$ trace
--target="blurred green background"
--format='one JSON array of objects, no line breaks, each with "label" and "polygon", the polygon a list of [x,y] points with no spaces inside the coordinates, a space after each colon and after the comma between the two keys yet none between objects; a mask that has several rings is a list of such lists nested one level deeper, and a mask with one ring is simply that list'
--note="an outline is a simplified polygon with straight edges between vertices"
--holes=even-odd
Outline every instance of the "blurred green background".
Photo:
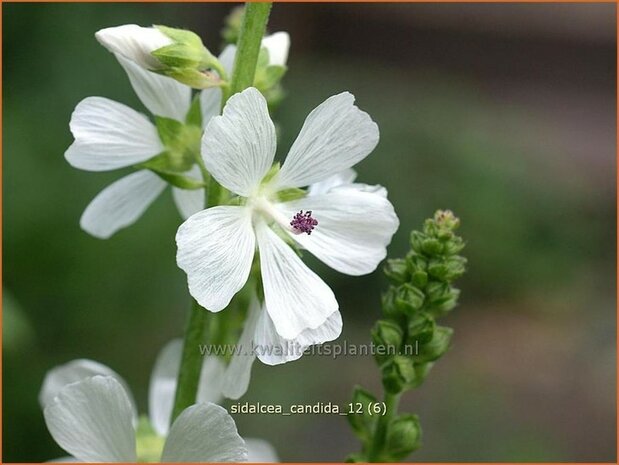
[{"label": "blurred green background", "polygon": [[[309,111],[331,94],[349,89],[380,126],[382,140],[374,153],[357,167],[363,182],[385,184],[402,222],[389,250],[392,257],[406,252],[408,233],[438,208],[451,208],[460,216],[470,262],[461,303],[445,323],[456,330],[453,348],[437,365],[422,388],[406,396],[402,409],[421,414],[425,444],[411,459],[429,461],[616,461],[615,255],[615,4],[475,5],[436,4],[380,5],[276,4],[269,30],[288,30],[293,38],[288,73],[284,80],[287,96],[275,116],[282,128],[280,156],[284,155]],[[145,412],[149,374],[157,352],[166,341],[181,334],[188,305],[184,274],[175,266],[174,234],[180,220],[167,191],[136,224],[104,242],[90,237],[77,226],[80,215],[92,197],[120,174],[83,172],[71,168],[62,157],[72,138],[67,125],[73,108],[83,98],[97,94],[143,109],[113,56],[96,43],[93,33],[100,28],[124,23],[177,25],[197,31],[212,50],[219,50],[222,21],[232,4],[3,4],[3,240],[3,461],[42,461],[63,455],[47,432],[36,397],[47,369],[81,356],[107,364],[127,379]],[[306,358],[284,366],[268,367],[256,362],[251,388],[244,400],[282,403],[347,402],[355,382],[379,392],[380,380],[371,358]],[[342,416],[236,416],[241,435],[268,439],[286,461],[341,460],[358,446]],[[361,278],[342,276],[311,260],[337,294],[346,325],[341,340],[364,343],[379,311],[379,293],[386,283],[380,272]]]}]

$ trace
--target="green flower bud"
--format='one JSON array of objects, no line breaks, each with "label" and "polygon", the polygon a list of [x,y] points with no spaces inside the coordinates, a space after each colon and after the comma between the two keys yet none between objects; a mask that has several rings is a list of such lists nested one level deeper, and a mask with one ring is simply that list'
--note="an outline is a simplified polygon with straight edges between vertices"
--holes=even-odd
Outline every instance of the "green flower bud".
[{"label": "green flower bud", "polygon": [[427,343],[420,346],[419,353],[413,357],[416,363],[430,362],[435,360],[442,356],[449,348],[450,343],[453,332],[452,328],[437,326],[434,331],[432,339]]},{"label": "green flower bud", "polygon": [[386,436],[386,452],[390,458],[397,461],[402,460],[415,450],[419,448],[421,444],[421,429],[418,417],[416,415],[407,414],[399,416],[391,421],[388,426]]},{"label": "green flower bud", "polygon": [[402,284],[410,280],[410,274],[408,270],[408,266],[405,259],[389,259],[386,264],[384,268],[384,272],[388,279],[390,279],[393,283],[398,284]]},{"label": "green flower bud", "polygon": [[433,318],[424,313],[417,313],[409,319],[407,330],[407,339],[406,343],[409,345],[413,345],[417,342],[419,344],[426,344],[432,339],[435,328],[435,322]]},{"label": "green flower bud", "polygon": [[416,374],[413,360],[409,357],[399,355],[394,357],[385,364],[382,369],[382,379],[385,390],[393,394],[401,393],[403,391],[415,385]]},{"label": "green flower bud", "polygon": [[434,362],[427,362],[423,363],[416,363],[415,366],[416,378],[415,387],[421,385],[434,365]]},{"label": "green flower bud", "polygon": [[428,274],[424,271],[415,271],[411,277],[411,281],[413,285],[419,288],[423,288],[427,285],[428,279]]},{"label": "green flower bud", "polygon": [[222,37],[226,44],[231,44],[235,45],[238,41],[241,26],[244,12],[244,6],[236,6],[224,20],[225,24],[224,28],[221,32]]},{"label": "green flower bud", "polygon": [[437,239],[433,238],[429,238],[424,240],[421,245],[421,250],[425,255],[430,256],[435,256],[440,254],[444,252],[444,247],[442,243]]},{"label": "green flower bud", "polygon": [[374,356],[378,364],[381,365],[392,358],[400,352],[400,348],[403,338],[403,331],[396,323],[386,320],[378,320],[374,326],[371,333],[373,343],[376,350]]},{"label": "green flower bud", "polygon": [[395,304],[397,309],[404,314],[411,315],[422,307],[425,299],[424,293],[416,287],[410,284],[402,284],[397,289],[395,299]]},{"label": "green flower bud", "polygon": [[410,239],[410,244],[414,252],[421,253],[422,251],[421,247],[424,240],[426,238],[424,234],[416,230],[411,232]]},{"label": "green flower bud", "polygon": [[399,316],[399,312],[395,302],[397,290],[394,286],[390,286],[387,291],[383,294],[381,298],[383,311],[386,316],[395,317]]},{"label": "green flower bud", "polygon": [[350,406],[350,411],[348,412],[347,419],[353,431],[358,438],[364,442],[371,439],[374,425],[378,416],[369,414],[368,405],[372,404],[376,402],[376,397],[361,387],[355,385]]},{"label": "green flower bud", "polygon": [[427,259],[418,253],[414,251],[410,251],[406,256],[405,260],[409,271],[411,273],[418,271],[426,271],[428,264]]},{"label": "green flower bud", "polygon": [[444,245],[444,251],[446,255],[454,255],[460,252],[464,248],[465,244],[462,238],[458,237],[459,236],[454,236],[451,240],[447,241]]},{"label": "green flower bud", "polygon": [[437,225],[441,229],[453,231],[459,227],[460,221],[450,210],[439,210],[435,212],[434,221]]},{"label": "green flower bud", "polygon": [[454,256],[439,260],[435,259],[431,260],[428,266],[428,273],[433,277],[444,282],[451,282],[463,275],[465,271],[466,258],[458,256]]}]

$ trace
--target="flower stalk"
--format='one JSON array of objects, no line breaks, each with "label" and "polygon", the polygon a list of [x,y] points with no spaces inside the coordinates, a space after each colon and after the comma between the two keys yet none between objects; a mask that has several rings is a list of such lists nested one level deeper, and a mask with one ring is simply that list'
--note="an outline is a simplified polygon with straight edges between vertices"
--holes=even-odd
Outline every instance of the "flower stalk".
[{"label": "flower stalk", "polygon": [[[401,461],[421,445],[421,429],[416,415],[398,413],[399,400],[404,392],[419,387],[436,361],[449,350],[452,329],[436,325],[436,319],[446,314],[456,306],[460,291],[451,284],[465,272],[466,259],[458,254],[464,247],[464,241],[454,233],[460,222],[450,211],[437,211],[433,218],[426,220],[422,231],[412,231],[410,239],[411,249],[404,258],[388,260],[384,271],[391,284],[382,299],[382,317],[372,328],[372,342],[377,348],[375,359],[381,372],[384,391],[383,401],[379,402],[375,396],[360,387],[356,387],[353,396],[353,404],[358,412],[347,417],[354,432],[362,444],[362,451],[349,457],[348,462],[388,462]],[[372,405],[384,405],[382,415],[369,415]]]},{"label": "flower stalk", "polygon": [[[231,78],[231,83],[229,88],[225,90],[222,100],[222,107],[230,96],[245,89],[253,84],[261,45],[272,3],[259,3],[247,2],[238,41],[234,69]],[[207,323],[213,317],[193,299],[189,318],[185,332],[182,356],[172,416],[172,422],[186,408],[195,403],[202,365],[202,357],[199,350],[199,345],[205,342],[207,331]],[[207,195],[207,208],[220,204],[224,189],[212,178],[209,181],[209,191]]]}]

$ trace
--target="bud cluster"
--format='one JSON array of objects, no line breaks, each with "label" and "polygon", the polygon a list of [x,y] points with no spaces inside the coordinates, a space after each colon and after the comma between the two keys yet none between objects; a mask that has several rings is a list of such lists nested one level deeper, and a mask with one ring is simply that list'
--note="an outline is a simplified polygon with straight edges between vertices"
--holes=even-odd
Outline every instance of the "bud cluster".
[{"label": "bud cluster", "polygon": [[[375,360],[380,368],[385,395],[385,399],[396,398],[404,392],[420,385],[437,359],[448,350],[453,332],[451,328],[437,325],[436,319],[446,314],[456,306],[460,291],[451,284],[465,273],[466,259],[459,255],[464,246],[464,241],[454,233],[460,222],[451,212],[438,210],[432,219],[426,220],[422,231],[412,231],[410,238],[410,250],[404,258],[388,260],[384,270],[390,284],[382,299],[383,317],[377,321],[372,330],[372,342],[377,346],[383,346],[385,350],[376,351]],[[350,461],[397,461],[405,458],[420,446],[421,430],[418,419],[415,415],[388,412],[389,420],[384,424],[379,420],[362,415],[348,415],[352,428],[363,444],[363,452],[350,457]],[[374,396],[358,386],[353,395],[353,403],[376,403]]]}]

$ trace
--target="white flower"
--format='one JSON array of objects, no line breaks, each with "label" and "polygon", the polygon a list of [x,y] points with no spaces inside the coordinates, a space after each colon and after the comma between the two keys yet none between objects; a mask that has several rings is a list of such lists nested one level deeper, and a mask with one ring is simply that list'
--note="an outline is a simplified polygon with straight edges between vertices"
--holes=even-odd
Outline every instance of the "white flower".
[{"label": "white flower", "polygon": [[[155,126],[143,115],[124,105],[102,97],[88,97],[79,103],[71,117],[70,128],[75,140],[65,153],[66,160],[74,167],[89,171],[105,171],[128,167],[149,160],[166,150]],[[141,169],[118,180],[99,193],[87,207],[80,220],[81,227],[96,238],[108,238],[121,229],[134,223],[163,191],[168,184],[151,170]],[[146,71],[117,53],[116,57],[125,70],[136,93],[142,102],[154,115],[184,122],[191,103],[191,89],[170,78]],[[204,189],[188,190],[172,187],[173,197],[183,219],[204,208]],[[214,115],[219,113],[221,93],[204,91],[201,95],[201,106],[203,125]],[[184,175],[197,181],[201,179],[198,167],[194,164]]]},{"label": "white flower", "polygon": [[[106,171],[128,167],[147,161],[163,152],[165,148],[154,125],[143,115],[124,105],[102,97],[89,97],[80,102],[73,113],[70,124],[75,141],[64,154],[71,166],[88,171]],[[153,115],[184,122],[191,104],[191,88],[172,79],[146,70],[148,60],[154,60],[150,52],[172,41],[156,28],[146,28],[135,25],[125,25],[100,30],[96,34],[97,39],[114,54],[126,72],[133,88],[144,105]],[[167,183],[150,170],[142,169],[122,178],[99,193],[87,207],[80,220],[81,227],[90,234],[101,239],[109,238],[119,230],[134,223],[164,190]],[[172,186],[173,198],[181,215],[185,219],[204,208],[204,189],[187,190]],[[203,129],[212,117],[220,113],[222,93],[220,88],[211,88],[200,92],[200,103]],[[263,46],[269,50],[271,62],[285,64],[290,41],[287,33],[279,32],[263,39]],[[227,46],[219,58],[228,72],[232,71],[236,46]],[[202,177],[196,164],[184,174],[189,178],[199,181]]]},{"label": "white flower", "polygon": [[[307,329],[292,339],[286,339],[278,334],[266,309],[254,295],[249,306],[247,319],[229,365],[224,373],[221,389],[224,396],[233,399],[237,399],[244,395],[249,385],[252,365],[257,356],[266,365],[276,365],[299,359],[310,346],[320,344],[334,340],[340,335],[342,328],[342,319],[339,311],[334,312],[324,323],[315,329]],[[337,189],[341,191],[348,189],[371,192],[386,198],[387,194],[386,189],[381,186],[369,186],[365,184],[355,183],[356,173],[353,169],[346,169],[320,182],[310,185],[308,189],[308,196],[326,194]]]},{"label": "white flower", "polygon": [[398,226],[398,219],[389,201],[380,193],[345,186],[284,202],[277,199],[281,193],[323,181],[361,161],[373,150],[379,140],[378,128],[368,115],[354,106],[354,97],[346,92],[329,98],[309,114],[280,171],[265,179],[273,164],[276,147],[275,128],[269,116],[265,99],[256,89],[250,88],[230,98],[222,116],[213,117],[205,130],[202,142],[202,154],[207,169],[220,184],[241,197],[241,206],[217,206],[195,214],[182,224],[177,233],[177,263],[187,274],[190,293],[206,309],[217,312],[225,308],[247,281],[256,247],[259,251],[266,310],[277,334],[287,340],[294,340],[307,330],[317,330],[337,313],[338,305],[331,289],[304,264],[279,233],[296,242],[332,268],[350,275],[363,275],[373,271],[386,254],[386,247]]},{"label": "white flower", "polygon": [[160,353],[151,377],[149,396],[150,417],[145,430],[143,419],[136,433],[137,413],[134,401],[123,379],[108,367],[90,360],[80,359],[55,368],[47,374],[39,397],[50,432],[59,445],[74,456],[55,461],[128,461],[145,460],[209,462],[234,461],[277,461],[277,456],[270,444],[258,439],[243,440],[238,434],[233,420],[224,409],[210,402],[220,399],[220,392],[208,383],[221,376],[222,363],[214,358],[205,358],[198,395],[198,403],[188,408],[169,426],[183,341],[175,340],[168,344]]},{"label": "white flower", "polygon": [[133,24],[128,24],[115,27],[111,27],[99,30],[95,35],[96,39],[105,47],[112,52],[120,55],[146,69],[157,69],[161,67],[161,63],[150,53],[160,48],[172,44],[173,40],[168,36],[155,27],[143,27]]},{"label": "white flower", "polygon": [[[261,47],[266,48],[269,55],[269,65],[285,66],[287,62],[288,54],[290,46],[290,35],[286,32],[281,31],[264,37],[261,42]],[[233,66],[237,48],[235,45],[229,44],[223,50],[219,57],[220,62],[228,74],[228,75],[232,75]]]}]

